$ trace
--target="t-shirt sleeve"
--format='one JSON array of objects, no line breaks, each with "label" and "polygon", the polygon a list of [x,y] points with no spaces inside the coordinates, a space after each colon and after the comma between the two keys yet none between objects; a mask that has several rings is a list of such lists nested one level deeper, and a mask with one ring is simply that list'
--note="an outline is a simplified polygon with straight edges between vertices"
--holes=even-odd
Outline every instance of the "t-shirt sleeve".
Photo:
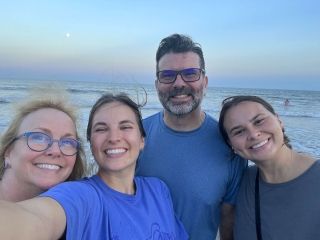
[{"label": "t-shirt sleeve", "polygon": [[238,192],[242,178],[244,172],[248,166],[248,161],[238,156],[235,156],[234,158],[230,160],[231,162],[229,172],[229,181],[228,181],[226,194],[224,198],[224,202],[230,204],[235,205],[236,200]]},{"label": "t-shirt sleeve", "polygon": [[88,196],[92,196],[91,189],[86,185],[79,182],[67,182],[58,185],[52,188],[46,192],[40,195],[41,196],[49,197],[54,199],[61,205],[65,212],[67,221],[67,234],[70,236],[76,237],[79,232],[70,232],[79,229],[84,229],[86,221],[90,213],[91,205],[90,197],[89,199]]}]

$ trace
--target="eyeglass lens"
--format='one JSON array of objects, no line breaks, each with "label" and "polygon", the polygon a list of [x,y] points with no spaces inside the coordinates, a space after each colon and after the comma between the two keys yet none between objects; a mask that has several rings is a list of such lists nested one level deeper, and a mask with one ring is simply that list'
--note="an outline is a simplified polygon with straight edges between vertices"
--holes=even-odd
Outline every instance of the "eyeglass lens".
[{"label": "eyeglass lens", "polygon": [[30,149],[36,151],[41,152],[39,151],[44,151],[50,147],[51,147],[54,142],[58,142],[58,145],[61,151],[64,155],[70,156],[75,154],[78,150],[79,144],[77,140],[70,138],[62,138],[59,140],[55,140],[53,139],[49,136],[43,133],[39,132],[30,132],[25,134],[27,138],[27,143]]},{"label": "eyeglass lens", "polygon": [[171,70],[167,70],[159,71],[158,74],[158,78],[161,83],[171,83],[175,81],[178,75],[179,74],[185,82],[190,82],[197,81],[199,80],[201,75],[202,69],[196,68],[187,68],[189,69],[184,69],[179,71]]}]

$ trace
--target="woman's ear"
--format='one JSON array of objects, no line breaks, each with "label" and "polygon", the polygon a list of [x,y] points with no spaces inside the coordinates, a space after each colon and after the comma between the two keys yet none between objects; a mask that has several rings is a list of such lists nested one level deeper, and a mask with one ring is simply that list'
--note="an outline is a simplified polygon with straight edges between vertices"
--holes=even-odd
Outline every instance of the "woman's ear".
[{"label": "woman's ear", "polygon": [[4,166],[4,170],[5,169],[11,168],[10,160],[11,146],[5,151],[4,158],[4,164],[3,162]]},{"label": "woman's ear", "polygon": [[280,118],[278,114],[276,114],[276,116],[279,122],[282,129],[284,129],[284,125]]},{"label": "woman's ear", "polygon": [[145,145],[145,138],[143,137],[141,137],[140,150],[141,151],[142,151]]},{"label": "woman's ear", "polygon": [[236,154],[237,154],[237,152],[233,147],[233,145],[232,147],[230,143],[229,143],[231,147],[233,152]]}]

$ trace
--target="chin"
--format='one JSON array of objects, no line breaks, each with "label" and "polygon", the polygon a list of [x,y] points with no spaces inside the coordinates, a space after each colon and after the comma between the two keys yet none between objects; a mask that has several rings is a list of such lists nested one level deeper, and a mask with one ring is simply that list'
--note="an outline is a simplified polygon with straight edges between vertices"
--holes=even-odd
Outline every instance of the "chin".
[{"label": "chin", "polygon": [[60,181],[56,182],[58,181],[51,182],[53,181],[49,182],[44,182],[40,184],[38,184],[38,187],[44,191],[46,191],[60,183],[65,182],[62,180]]}]

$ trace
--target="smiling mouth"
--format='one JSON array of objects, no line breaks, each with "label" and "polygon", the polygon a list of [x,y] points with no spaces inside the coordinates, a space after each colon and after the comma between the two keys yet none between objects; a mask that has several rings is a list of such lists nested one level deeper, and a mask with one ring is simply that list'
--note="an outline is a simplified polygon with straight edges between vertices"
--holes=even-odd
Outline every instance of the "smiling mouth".
[{"label": "smiling mouth", "polygon": [[61,167],[61,166],[53,164],[41,163],[37,163],[39,164],[34,164],[41,169],[55,170],[59,170]]},{"label": "smiling mouth", "polygon": [[182,94],[178,95],[174,95],[169,98],[174,101],[175,100],[179,101],[182,100],[180,101],[187,100],[188,100],[193,96],[189,94]]},{"label": "smiling mouth", "polygon": [[177,95],[171,96],[174,98],[183,98],[191,96],[187,94],[180,94],[182,95]]},{"label": "smiling mouth", "polygon": [[263,141],[250,147],[252,149],[256,149],[261,147],[265,145],[269,140],[270,139],[267,139]]},{"label": "smiling mouth", "polygon": [[106,155],[112,155],[114,156],[122,154],[126,152],[127,150],[124,148],[119,148],[115,149],[109,149],[105,150]]}]

